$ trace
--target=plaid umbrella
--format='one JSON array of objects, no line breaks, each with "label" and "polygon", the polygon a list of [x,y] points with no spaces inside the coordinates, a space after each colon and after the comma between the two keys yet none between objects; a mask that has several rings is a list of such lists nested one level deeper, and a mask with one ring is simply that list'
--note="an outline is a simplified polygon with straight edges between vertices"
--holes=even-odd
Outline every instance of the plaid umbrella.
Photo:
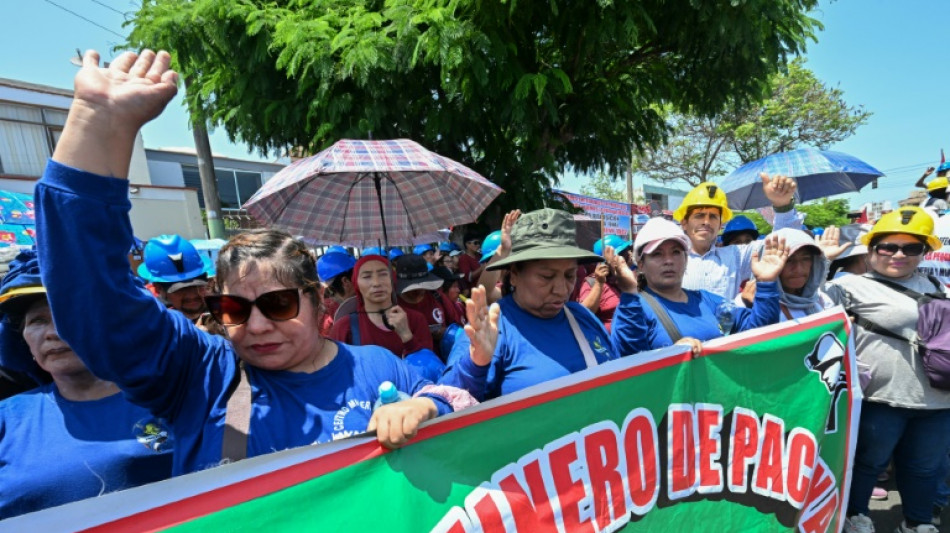
[{"label": "plaid umbrella", "polygon": [[503,190],[472,170],[452,160],[431,152],[411,140],[342,140],[314,156],[297,161],[271,178],[244,206],[252,216],[265,223],[276,225],[317,244],[378,245],[402,245],[437,241],[440,228],[474,221]]},{"label": "plaid umbrella", "polygon": [[771,202],[765,197],[759,174],[763,172],[773,175],[779,174],[794,178],[798,185],[796,196],[801,201],[858,191],[873,180],[884,175],[879,170],[855,157],[844,153],[807,148],[786,152],[776,153],[746,164],[734,171],[721,182],[720,187],[728,194],[729,207],[736,210],[743,210],[769,206]]}]

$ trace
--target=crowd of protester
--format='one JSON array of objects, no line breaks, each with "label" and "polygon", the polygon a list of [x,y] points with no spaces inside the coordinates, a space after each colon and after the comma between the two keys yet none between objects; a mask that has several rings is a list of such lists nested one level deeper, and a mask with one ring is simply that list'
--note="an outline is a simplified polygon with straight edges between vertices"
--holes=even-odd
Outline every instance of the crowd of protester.
[{"label": "crowd of protester", "polygon": [[[392,448],[405,444],[426,420],[609,361],[678,343],[698,355],[710,339],[804,317],[839,304],[855,319],[854,339],[864,393],[845,532],[873,532],[867,504],[881,475],[892,461],[906,517],[900,531],[929,532],[950,491],[943,482],[950,470],[950,391],[932,386],[916,354],[917,301],[905,291],[946,294],[946,287],[916,270],[924,254],[942,246],[934,234],[934,222],[946,209],[946,164],[926,187],[930,195],[922,207],[900,207],[873,224],[807,230],[794,203],[796,183],[782,176],[762,175],[763,189],[775,212],[774,229],[764,236],[749,218],[731,213],[724,190],[705,182],[688,193],[671,220],[651,218],[631,241],[607,234],[589,249],[578,246],[574,216],[556,209],[507,213],[496,232],[465,232],[458,240],[404,247],[354,249],[336,245],[317,252],[279,229],[257,230],[232,237],[212,262],[179,235],[165,235],[147,241],[139,268],[129,269],[130,226],[127,174],[135,132],[160,112],[175,93],[176,74],[170,70],[167,53],[122,54],[108,69],[99,69],[95,52],[85,55],[68,121],[36,192],[38,252],[21,252],[0,285],[0,454],[0,519],[263,454],[373,431],[381,444]],[[381,383],[389,381],[412,398],[373,410]]]}]

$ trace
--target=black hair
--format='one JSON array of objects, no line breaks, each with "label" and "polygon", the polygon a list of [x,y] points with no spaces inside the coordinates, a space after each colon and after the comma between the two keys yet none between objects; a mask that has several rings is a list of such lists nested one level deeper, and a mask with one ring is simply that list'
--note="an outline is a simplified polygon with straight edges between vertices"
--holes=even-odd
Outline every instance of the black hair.
[{"label": "black hair", "polygon": [[336,295],[342,295],[345,291],[343,285],[345,279],[349,279],[352,277],[353,269],[349,269],[333,278],[329,284],[328,283],[328,288]]},{"label": "black hair", "polygon": [[322,300],[316,268],[316,257],[304,243],[285,231],[269,229],[258,229],[239,234],[233,237],[220,250],[216,264],[216,281],[219,288],[234,274],[239,274],[244,266],[251,262],[265,263],[275,279],[281,284],[289,288],[294,287],[299,288],[309,295],[316,309],[321,309]]}]

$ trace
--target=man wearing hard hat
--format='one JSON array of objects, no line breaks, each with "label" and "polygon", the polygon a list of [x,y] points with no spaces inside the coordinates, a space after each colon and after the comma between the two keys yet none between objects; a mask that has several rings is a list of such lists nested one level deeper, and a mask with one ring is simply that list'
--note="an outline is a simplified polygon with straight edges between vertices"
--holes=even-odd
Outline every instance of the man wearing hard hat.
[{"label": "man wearing hard hat", "polygon": [[[721,296],[727,300],[733,300],[739,292],[741,283],[751,277],[751,255],[759,249],[757,243],[717,247],[716,243],[720,230],[732,217],[725,192],[716,183],[706,182],[699,185],[689,192],[674,213],[674,219],[680,223],[691,244],[686,270],[682,284],[684,289],[705,290]],[[794,207],[794,193],[797,186],[793,180],[784,176],[770,177],[763,173],[763,189],[775,212],[774,229],[789,227],[800,228],[804,218]]]},{"label": "man wearing hard hat", "polygon": [[917,181],[915,187],[927,189],[928,197],[918,205],[934,213],[939,217],[946,213],[950,207],[947,196],[950,189],[950,163],[947,162],[942,149],[941,151],[941,164],[936,170],[936,178],[925,185],[926,178],[935,171],[934,167],[929,167]]}]

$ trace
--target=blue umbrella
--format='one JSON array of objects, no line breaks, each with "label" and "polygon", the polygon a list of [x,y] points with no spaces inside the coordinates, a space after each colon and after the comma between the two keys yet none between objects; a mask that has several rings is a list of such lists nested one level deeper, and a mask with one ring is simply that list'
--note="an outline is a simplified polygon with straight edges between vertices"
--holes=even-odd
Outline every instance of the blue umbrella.
[{"label": "blue umbrella", "polygon": [[856,192],[877,178],[883,176],[882,172],[853,156],[844,153],[806,148],[787,152],[776,153],[746,164],[736,170],[721,181],[720,186],[727,194],[730,208],[736,210],[753,209],[770,205],[769,200],[765,197],[760,176],[762,172],[772,175],[784,175],[795,179],[798,185],[796,195],[799,201],[803,201],[845,193]]}]

